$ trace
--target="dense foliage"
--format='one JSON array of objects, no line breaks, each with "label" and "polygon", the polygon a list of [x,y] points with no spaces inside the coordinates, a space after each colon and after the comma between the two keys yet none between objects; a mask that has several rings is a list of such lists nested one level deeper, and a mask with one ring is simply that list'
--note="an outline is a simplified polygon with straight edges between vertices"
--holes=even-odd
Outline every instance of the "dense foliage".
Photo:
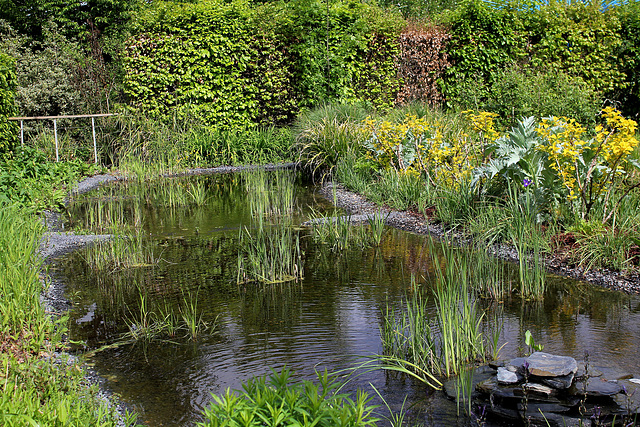
[{"label": "dense foliage", "polygon": [[0,206],[15,204],[34,212],[50,208],[60,208],[69,190],[70,185],[78,180],[82,176],[93,174],[98,170],[94,164],[90,165],[78,160],[55,163],[50,162],[42,152],[30,147],[24,147],[0,156]]},{"label": "dense foliage", "polygon": [[124,64],[126,72],[124,86],[133,106],[155,117],[164,117],[174,108],[179,116],[195,116],[210,124],[226,127],[288,123],[300,108],[314,105],[323,100],[366,101],[375,106],[391,106],[399,85],[393,62],[399,47],[396,39],[401,27],[401,20],[374,7],[361,3],[333,2],[327,10],[321,2],[269,4],[253,9],[241,2],[223,3],[213,2],[183,5],[168,2],[158,3],[138,22],[140,29],[135,37],[127,42]]},{"label": "dense foliage", "polygon": [[[637,91],[638,23],[638,3],[601,9],[598,4],[581,2],[540,4],[532,8],[516,3],[467,0],[453,11],[443,15],[442,22],[450,31],[450,40],[445,50],[453,65],[446,70],[441,86],[449,106],[483,109],[498,113],[511,124],[527,113],[545,115],[568,115],[579,120],[593,122],[595,113],[604,99],[617,102],[626,114],[636,115]],[[533,97],[534,91],[543,91],[540,101]],[[521,109],[523,102],[528,105]]]},{"label": "dense foliage", "polygon": [[369,404],[370,398],[364,393],[360,392],[354,401],[345,394],[338,394],[340,384],[325,372],[317,374],[318,384],[308,381],[292,383],[290,371],[285,368],[282,372],[251,379],[244,384],[242,392],[236,393],[229,390],[222,396],[213,396],[214,402],[203,411],[207,421],[198,424],[203,427],[231,426],[242,425],[265,425],[272,426],[285,425],[307,427],[357,427],[376,426],[379,420],[372,415],[375,406]]},{"label": "dense foliage", "polygon": [[0,52],[0,153],[11,148],[17,139],[17,125],[10,121],[6,118],[16,114],[17,110],[15,104],[15,91],[17,84],[15,70],[15,61],[12,57]]}]

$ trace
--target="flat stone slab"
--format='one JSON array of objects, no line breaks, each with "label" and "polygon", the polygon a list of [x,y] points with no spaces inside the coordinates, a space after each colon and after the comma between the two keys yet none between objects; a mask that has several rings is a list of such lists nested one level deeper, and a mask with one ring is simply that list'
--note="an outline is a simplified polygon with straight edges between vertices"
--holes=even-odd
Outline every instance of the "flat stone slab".
[{"label": "flat stone slab", "polygon": [[568,375],[560,377],[546,377],[542,378],[542,383],[556,389],[560,390],[570,388],[573,383],[574,377],[574,373]]},{"label": "flat stone slab", "polygon": [[614,395],[613,399],[620,409],[620,413],[624,414],[628,413],[635,414],[640,412],[640,384],[631,380],[622,380],[618,383],[623,388],[624,392]]},{"label": "flat stone slab", "polygon": [[499,367],[497,371],[497,379],[498,383],[503,384],[517,384],[520,380],[520,379],[516,372],[512,371],[505,367]]},{"label": "flat stone slab", "polygon": [[530,375],[542,377],[561,377],[576,373],[578,368],[576,360],[571,357],[553,355],[542,352],[536,352],[525,359],[528,365],[528,371]]},{"label": "flat stone slab", "polygon": [[586,389],[583,381],[577,381],[572,388],[575,394],[582,395],[586,393],[587,396],[598,397],[603,397],[616,395],[622,391],[622,385],[617,381],[609,381],[603,378],[590,378],[587,380]]}]

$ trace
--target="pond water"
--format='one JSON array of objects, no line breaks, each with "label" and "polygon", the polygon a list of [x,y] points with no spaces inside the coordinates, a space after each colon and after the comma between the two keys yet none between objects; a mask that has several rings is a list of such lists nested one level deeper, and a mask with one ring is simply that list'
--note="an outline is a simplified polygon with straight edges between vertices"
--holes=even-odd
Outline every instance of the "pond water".
[{"label": "pond water", "polygon": [[[86,260],[91,257],[86,249],[68,255],[56,264],[54,274],[67,284],[67,297],[72,301],[70,339],[85,342],[89,350],[109,344],[115,345],[89,356],[89,362],[106,380],[106,385],[140,413],[145,424],[166,426],[189,425],[201,420],[199,413],[211,400],[211,394],[220,394],[228,387],[237,388],[248,378],[288,366],[296,378],[313,379],[316,371],[345,369],[382,350],[379,331],[386,306],[396,307],[411,291],[412,274],[427,290],[432,276],[431,258],[439,249],[429,238],[388,228],[379,247],[333,251],[313,241],[308,230],[295,226],[320,213],[335,214],[332,205],[319,195],[315,186],[295,178],[295,211],[288,216],[299,236],[304,262],[304,278],[299,282],[276,283],[271,285],[237,284],[238,250],[241,228],[252,224],[251,205],[255,189],[248,188],[246,175],[232,174],[173,179],[157,183],[129,184],[102,188],[76,199],[70,209],[69,227],[88,227],[100,232],[109,227],[138,234],[144,246],[153,253],[153,262],[142,262],[132,268],[114,268],[96,271]],[[640,375],[640,299],[551,275],[547,295],[539,302],[513,300],[502,304],[483,303],[489,314],[485,318],[502,322],[501,357],[516,357],[523,353],[525,331],[530,329],[545,351],[583,359],[586,350],[593,365],[614,367],[632,374]],[[372,383],[394,410],[398,410],[406,395],[410,416],[426,425],[467,425],[467,419],[457,416],[456,405],[439,392],[433,392],[418,383],[376,370],[353,378],[344,389],[351,392],[361,387],[373,395]],[[122,337],[144,312],[177,312],[187,301],[197,301],[197,310],[205,322],[217,325],[194,340],[177,336],[124,345]]]}]

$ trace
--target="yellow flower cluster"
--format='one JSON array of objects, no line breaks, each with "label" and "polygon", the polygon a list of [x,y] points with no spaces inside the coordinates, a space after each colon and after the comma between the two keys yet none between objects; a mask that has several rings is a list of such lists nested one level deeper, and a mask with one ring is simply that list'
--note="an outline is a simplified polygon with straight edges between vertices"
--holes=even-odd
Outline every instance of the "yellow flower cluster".
[{"label": "yellow flower cluster", "polygon": [[605,107],[602,112],[602,116],[605,120],[605,125],[598,125],[596,128],[596,139],[597,143],[602,145],[601,149],[602,155],[612,169],[618,169],[624,166],[626,158],[634,149],[638,145],[638,141],[634,136],[637,129],[637,123],[633,120],[624,118],[620,112],[612,107]]},{"label": "yellow flower cluster", "polygon": [[[423,173],[431,178],[435,182],[446,185],[456,187],[461,180],[469,178],[473,169],[481,159],[477,145],[470,141],[468,135],[463,134],[446,142],[439,125],[430,123],[424,118],[419,118],[414,115],[407,115],[401,123],[393,123],[386,120],[378,121],[368,118],[362,122],[361,129],[373,150],[368,155],[384,167],[390,166],[402,173]],[[494,115],[490,113],[479,113],[477,124],[483,126],[481,131],[493,138],[497,137],[493,122]],[[403,155],[407,150],[413,154],[409,156]]]},{"label": "yellow flower cluster", "polygon": [[481,111],[477,113],[471,110],[467,110],[462,112],[473,126],[474,130],[480,133],[484,143],[496,141],[500,135],[498,131],[495,128],[495,120],[499,114]]},{"label": "yellow flower cluster", "polygon": [[584,148],[590,144],[581,138],[586,132],[585,128],[573,119],[569,119],[565,117],[550,117],[543,119],[537,130],[538,134],[547,141],[547,145],[542,145],[537,148],[547,153],[551,162],[550,166],[556,173],[560,179],[563,185],[569,192],[569,200],[577,199],[578,183],[576,179],[577,162]]}]

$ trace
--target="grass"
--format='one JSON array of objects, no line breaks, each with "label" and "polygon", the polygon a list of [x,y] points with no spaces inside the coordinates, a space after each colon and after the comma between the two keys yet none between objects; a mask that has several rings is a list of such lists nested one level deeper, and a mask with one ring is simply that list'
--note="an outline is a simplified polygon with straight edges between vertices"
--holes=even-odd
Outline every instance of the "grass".
[{"label": "grass", "polygon": [[[433,288],[429,291],[416,286],[414,280],[410,296],[406,298],[399,309],[386,308],[380,333],[384,353],[376,358],[383,368],[402,372],[418,379],[433,388],[441,388],[443,378],[457,376],[461,382],[459,389],[464,391],[469,379],[464,378],[469,368],[477,364],[486,363],[489,357],[496,357],[499,351],[498,342],[500,323],[496,322],[487,332],[483,326],[488,320],[479,305],[472,285],[474,264],[471,257],[459,254],[459,250],[442,244],[443,259],[433,258],[435,271]],[[431,312],[427,303],[430,295],[433,299],[436,312]]]},{"label": "grass", "polygon": [[[97,398],[97,388],[87,386],[82,368],[73,360],[67,363],[52,356],[53,351],[65,348],[61,337],[66,333],[65,318],[57,320],[48,318],[40,299],[43,286],[39,278],[41,263],[35,252],[43,229],[38,218],[15,206],[0,207],[0,239],[3,249],[0,253],[0,313],[2,324],[0,335],[0,417],[2,425],[11,426],[36,425],[117,425],[118,416]],[[124,421],[127,426],[136,420],[132,417]]]},{"label": "grass", "polygon": [[224,130],[202,124],[189,118],[173,121],[169,123],[141,116],[129,115],[122,115],[115,118],[114,130],[110,147],[111,163],[120,170],[141,180],[194,167],[211,167],[227,165],[231,166],[253,164],[281,163],[293,160],[291,132],[286,128],[254,128],[231,130]]},{"label": "grass", "polygon": [[272,284],[293,281],[297,282],[303,278],[303,261],[299,233],[294,231],[288,215],[294,211],[295,201],[293,174],[288,171],[267,172],[260,170],[252,170],[243,174],[249,204],[252,214],[251,224],[240,229],[237,271],[237,284],[244,284],[255,282],[265,284]]},{"label": "grass", "polygon": [[[128,332],[121,335],[119,340],[114,344],[118,346],[131,343],[142,342],[146,343],[156,340],[179,338],[187,338],[193,341],[197,340],[203,333],[216,331],[216,322],[207,322],[203,320],[202,313],[199,305],[198,296],[199,292],[193,293],[187,292],[183,294],[182,300],[177,308],[166,303],[154,308],[144,288],[138,285],[138,305],[127,317]],[[114,345],[109,345],[105,348],[110,348]]]},{"label": "grass", "polygon": [[380,212],[367,218],[365,222],[359,224],[354,222],[352,216],[348,215],[339,215],[337,211],[334,211],[332,216],[325,215],[314,212],[310,215],[310,224],[313,241],[329,247],[331,251],[335,252],[355,247],[359,248],[376,247],[380,245],[383,236],[385,232],[385,222],[386,216]]},{"label": "grass", "polygon": [[331,173],[342,157],[353,150],[358,150],[358,145],[353,142],[359,140],[357,124],[367,117],[368,112],[358,105],[337,104],[339,105],[325,105],[313,110],[302,113],[293,125],[293,137],[295,141],[295,147],[298,157],[298,161],[304,164],[311,171],[314,176],[326,176]]}]

